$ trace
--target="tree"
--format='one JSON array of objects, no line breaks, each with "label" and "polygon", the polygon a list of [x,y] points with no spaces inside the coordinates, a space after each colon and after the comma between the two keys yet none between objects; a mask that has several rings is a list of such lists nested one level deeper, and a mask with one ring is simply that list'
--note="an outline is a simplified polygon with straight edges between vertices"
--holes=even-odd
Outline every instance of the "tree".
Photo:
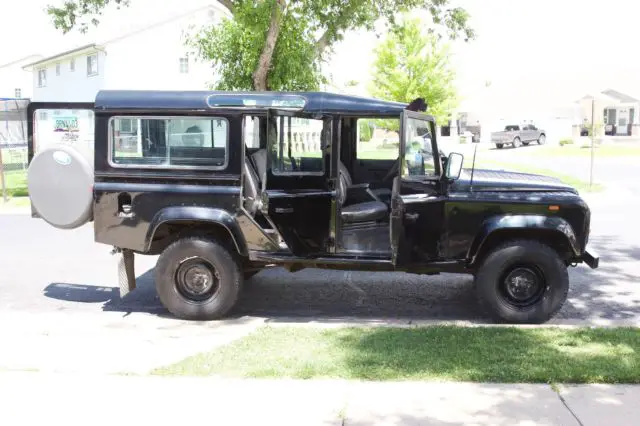
[{"label": "tree", "polygon": [[[435,117],[438,124],[445,123],[456,104],[455,74],[449,63],[450,54],[448,45],[437,35],[424,30],[418,19],[407,18],[392,27],[387,36],[374,50],[376,56],[372,72],[372,79],[369,90],[373,96],[384,99],[408,103],[419,97],[425,98],[428,105],[428,112]],[[398,124],[397,120],[380,125],[392,130],[398,130]]]},{"label": "tree", "polygon": [[[467,41],[475,36],[468,24],[468,14],[463,8],[449,7],[449,0],[217,0],[231,12],[232,18],[223,20],[220,25],[202,29],[198,34],[189,38],[188,43],[201,58],[212,62],[220,77],[216,87],[220,89],[271,90],[315,90],[324,80],[320,67],[330,54],[335,43],[342,40],[347,31],[363,28],[373,31],[375,22],[381,19],[392,24],[397,13],[417,8],[425,8],[431,13],[434,22],[440,31],[453,38],[461,36]],[[98,17],[103,9],[109,6],[121,7],[129,4],[131,0],[66,0],[61,7],[48,6],[47,11],[52,18],[54,26],[66,33],[76,28],[85,33],[91,25],[99,25]]]}]

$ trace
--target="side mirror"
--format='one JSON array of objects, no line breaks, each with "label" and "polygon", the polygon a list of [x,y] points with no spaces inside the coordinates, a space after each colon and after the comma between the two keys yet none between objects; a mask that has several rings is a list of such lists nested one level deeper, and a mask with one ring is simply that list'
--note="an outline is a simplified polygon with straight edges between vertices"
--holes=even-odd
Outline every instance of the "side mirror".
[{"label": "side mirror", "polygon": [[451,152],[448,157],[447,161],[446,170],[446,176],[448,179],[455,180],[459,178],[463,165],[464,156],[461,153]]}]

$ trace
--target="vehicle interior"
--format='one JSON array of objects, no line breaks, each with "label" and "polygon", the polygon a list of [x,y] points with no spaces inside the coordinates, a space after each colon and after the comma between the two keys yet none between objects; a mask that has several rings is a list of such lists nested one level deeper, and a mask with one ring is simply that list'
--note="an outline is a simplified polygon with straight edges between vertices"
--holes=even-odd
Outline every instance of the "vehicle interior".
[{"label": "vehicle interior", "polygon": [[[345,254],[363,254],[389,258],[391,252],[389,236],[390,206],[393,181],[399,170],[400,137],[398,131],[387,131],[373,127],[378,119],[367,117],[341,117],[340,139],[339,178],[336,200],[338,210],[335,255]],[[275,224],[260,211],[261,193],[264,188],[264,180],[268,175],[268,126],[266,116],[246,116],[244,127],[245,154],[244,173],[244,207],[267,233],[274,232]],[[271,164],[272,168],[281,167],[290,171],[309,171],[309,175],[300,175],[295,184],[305,187],[304,182],[315,178],[310,174],[315,171],[322,173],[322,181],[329,181],[330,167],[323,168],[322,163],[329,164],[331,147],[331,129],[326,126],[319,128],[314,134],[316,145],[311,142],[311,151],[304,152],[305,147],[296,146],[295,130],[278,132],[275,126],[270,129],[272,138],[288,139],[289,153],[283,153],[283,165]],[[374,145],[372,134],[376,130],[378,144]],[[385,121],[395,120],[397,129],[401,120],[397,117]],[[286,243],[280,242],[281,249],[286,249]],[[297,154],[292,154],[290,149],[298,149]],[[303,229],[296,232],[304,233]]]}]

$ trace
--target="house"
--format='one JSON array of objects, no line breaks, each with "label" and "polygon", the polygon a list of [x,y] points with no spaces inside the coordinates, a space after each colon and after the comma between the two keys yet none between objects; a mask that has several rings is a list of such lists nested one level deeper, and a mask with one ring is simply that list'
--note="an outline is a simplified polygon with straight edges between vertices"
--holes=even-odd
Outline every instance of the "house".
[{"label": "house", "polygon": [[[576,102],[580,105],[582,125],[588,127],[592,122],[596,123],[596,131],[609,136],[632,136],[636,137],[640,136],[640,100],[628,95],[612,89],[608,89],[594,95],[590,94],[586,95]],[[601,125],[599,130],[597,125]]]},{"label": "house", "polygon": [[0,98],[30,98],[32,95],[32,76],[31,72],[23,69],[24,66],[28,64],[43,58],[41,55],[30,55],[0,66]]},{"label": "house", "polygon": [[92,102],[99,90],[107,89],[168,90],[203,90],[214,78],[211,65],[190,56],[184,42],[184,35],[189,28],[216,23],[224,16],[230,13],[216,1],[212,4],[133,31],[108,40],[88,44],[28,63],[22,68],[32,72],[33,101]]}]

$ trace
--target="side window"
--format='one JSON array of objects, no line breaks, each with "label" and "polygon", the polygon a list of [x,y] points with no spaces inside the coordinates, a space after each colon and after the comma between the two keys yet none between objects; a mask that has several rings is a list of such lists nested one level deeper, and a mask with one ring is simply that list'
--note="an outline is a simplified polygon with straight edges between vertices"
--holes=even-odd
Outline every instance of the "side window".
[{"label": "side window", "polygon": [[[248,115],[244,117],[243,134],[244,142],[246,148],[251,149],[257,149],[261,147],[260,138],[260,127],[261,121],[260,117]],[[263,143],[264,147],[267,145]]]},{"label": "side window", "polygon": [[430,121],[413,118],[409,118],[406,122],[405,137],[405,166],[403,172],[403,176],[425,176],[432,177],[437,176],[435,158],[433,154],[432,141],[433,129]]},{"label": "side window", "polygon": [[396,160],[399,155],[399,145],[400,141],[399,132],[400,119],[368,119],[360,118],[357,122],[357,159],[362,160]]},{"label": "side window", "polygon": [[110,120],[111,144],[111,164],[117,167],[149,167],[194,168],[219,169],[226,167],[228,140],[228,121],[223,118],[169,118],[115,117]]},{"label": "side window", "polygon": [[268,135],[271,145],[271,156],[272,170],[274,174],[324,174],[324,164],[323,151],[330,140],[331,123],[322,120],[293,117],[277,116],[269,121]]}]

